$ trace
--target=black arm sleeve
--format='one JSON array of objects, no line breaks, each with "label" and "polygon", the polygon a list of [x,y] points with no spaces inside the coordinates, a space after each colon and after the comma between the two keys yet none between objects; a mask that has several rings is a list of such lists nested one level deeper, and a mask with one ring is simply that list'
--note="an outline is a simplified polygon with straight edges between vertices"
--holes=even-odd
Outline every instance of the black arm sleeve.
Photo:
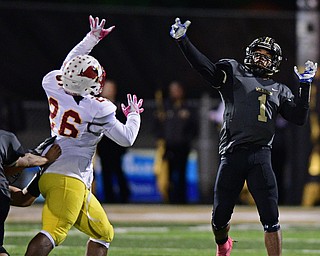
[{"label": "black arm sleeve", "polygon": [[307,83],[300,83],[299,92],[297,99],[294,101],[285,101],[282,106],[280,112],[280,113],[283,117],[289,121],[298,125],[302,125],[306,123],[308,115],[309,110],[310,92],[311,84]]},{"label": "black arm sleeve", "polygon": [[38,184],[43,171],[43,169],[39,168],[39,170],[33,177],[29,183],[25,188],[29,193],[30,194],[34,197],[38,197],[40,195],[39,184]]},{"label": "black arm sleeve", "polygon": [[212,86],[217,87],[217,85],[221,85],[222,82],[225,78],[225,73],[221,70],[204,55],[192,44],[188,38],[189,37],[185,37],[185,38],[179,41],[177,41],[180,48],[186,58],[191,66],[201,74]]}]

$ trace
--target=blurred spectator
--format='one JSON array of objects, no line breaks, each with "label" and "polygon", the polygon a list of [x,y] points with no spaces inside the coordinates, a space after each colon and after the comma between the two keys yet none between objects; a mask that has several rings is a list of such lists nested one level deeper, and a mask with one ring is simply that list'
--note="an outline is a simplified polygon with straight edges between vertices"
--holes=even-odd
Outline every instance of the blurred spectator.
[{"label": "blurred spectator", "polygon": [[168,89],[169,97],[162,102],[162,110],[158,111],[156,118],[156,128],[158,139],[163,142],[160,146],[163,148],[163,160],[167,161],[168,167],[168,177],[169,181],[168,192],[168,203],[187,203],[186,170],[189,155],[191,148],[192,142],[196,134],[196,124],[195,115],[185,99],[185,91],[181,82],[176,81],[172,81],[169,85]]},{"label": "blurred spectator", "polygon": [[221,101],[216,109],[212,109],[209,113],[209,120],[213,121],[216,124],[221,127],[221,126],[223,123],[223,116],[225,107],[224,106],[223,102]]},{"label": "blurred spectator", "polygon": [[[125,174],[122,168],[122,157],[127,152],[127,148],[121,146],[111,140],[107,137],[103,136],[102,140],[98,143],[97,150],[101,160],[102,173],[103,179],[104,203],[125,203],[129,201],[130,192]],[[115,81],[110,80],[106,80],[103,90],[100,96],[108,99],[112,102],[117,106],[117,111],[116,115],[118,120],[125,124],[126,118],[121,110],[120,103],[116,101],[117,89],[117,85]]]}]

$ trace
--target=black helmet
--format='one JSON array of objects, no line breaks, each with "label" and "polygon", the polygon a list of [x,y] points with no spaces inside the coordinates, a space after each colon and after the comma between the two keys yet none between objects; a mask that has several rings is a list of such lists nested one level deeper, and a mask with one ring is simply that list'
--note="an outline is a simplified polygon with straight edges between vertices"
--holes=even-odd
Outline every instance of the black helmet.
[{"label": "black helmet", "polygon": [[[255,74],[259,76],[266,77],[271,76],[275,73],[279,71],[279,67],[282,59],[282,54],[281,47],[277,44],[273,38],[269,37],[259,37],[252,42],[246,49],[246,56],[244,62],[245,66],[249,69]],[[264,65],[258,65],[256,61],[255,62],[255,58],[262,55],[254,52],[258,49],[264,49],[269,51],[272,56],[271,58],[264,56],[270,60],[268,64],[263,66]]]}]

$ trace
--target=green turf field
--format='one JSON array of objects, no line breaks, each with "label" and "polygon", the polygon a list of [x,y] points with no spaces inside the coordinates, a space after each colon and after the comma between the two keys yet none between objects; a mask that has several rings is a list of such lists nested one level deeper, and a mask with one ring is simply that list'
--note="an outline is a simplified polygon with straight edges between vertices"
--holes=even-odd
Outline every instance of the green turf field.
[{"label": "green turf field", "polygon": [[[115,228],[115,238],[109,250],[109,256],[210,256],[215,255],[214,250],[215,245],[212,238],[212,234],[209,225],[199,224],[167,224],[155,223],[157,225],[133,223],[128,224],[122,223],[113,223]],[[293,256],[320,255],[320,225],[310,225],[306,226],[302,225],[283,225],[283,255]],[[234,246],[232,255],[243,256],[258,256],[266,255],[263,240],[263,232],[259,224],[234,224],[230,233],[234,240],[238,241]],[[28,242],[37,232],[40,228],[40,224],[22,223],[6,223],[5,246],[12,256],[17,256],[24,255],[25,249]],[[50,255],[63,256],[77,256],[84,255],[87,237],[76,230],[72,229],[66,241],[60,246],[56,248]]]}]

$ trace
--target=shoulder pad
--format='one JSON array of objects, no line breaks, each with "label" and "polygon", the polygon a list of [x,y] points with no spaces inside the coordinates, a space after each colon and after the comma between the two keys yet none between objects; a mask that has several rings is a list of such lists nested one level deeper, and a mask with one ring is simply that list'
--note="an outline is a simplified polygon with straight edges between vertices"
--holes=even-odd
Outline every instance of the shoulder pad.
[{"label": "shoulder pad", "polygon": [[101,97],[91,96],[92,95],[88,96],[92,103],[93,108],[97,110],[97,118],[101,117],[106,116],[116,111],[117,108],[114,103],[113,103],[109,100],[105,98]]}]

